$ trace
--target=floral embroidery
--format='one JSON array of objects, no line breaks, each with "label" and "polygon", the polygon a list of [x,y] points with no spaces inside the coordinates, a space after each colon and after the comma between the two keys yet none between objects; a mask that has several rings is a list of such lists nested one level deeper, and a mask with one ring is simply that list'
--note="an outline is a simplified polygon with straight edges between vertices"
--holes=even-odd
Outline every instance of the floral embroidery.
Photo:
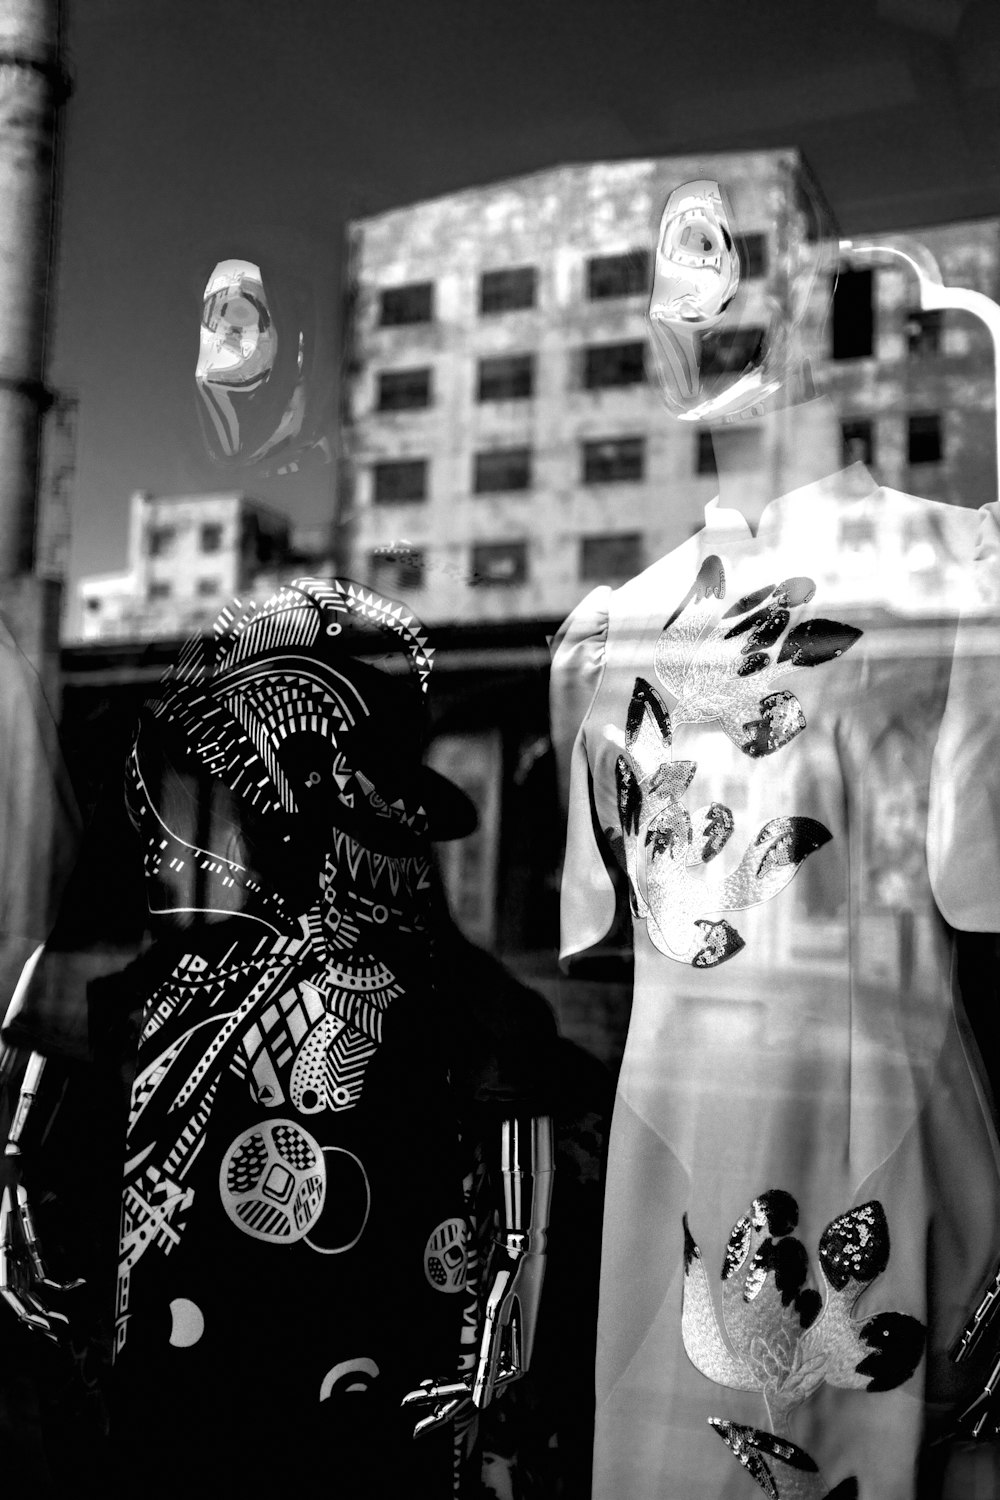
[{"label": "floral embroidery", "polygon": [[707,556],[691,589],[665,625],[654,651],[654,666],[660,682],[677,700],[673,713],[674,724],[717,721],[730,740],[749,757],[757,758],[774,753],[803,731],[807,723],[798,700],[790,690],[767,691],[777,679],[840,657],[855,644],[863,632],[843,623],[817,618],[789,628],[792,610],[809,602],[816,591],[812,578],[793,577],[744,596],[720,616],[717,605],[725,596],[725,573],[719,557]]},{"label": "floral embroidery", "polygon": [[646,920],[650,941],[666,956],[703,968],[716,966],[744,948],[744,939],[726,919],[711,919],[710,913],[744,910],[773,898],[788,884],[803,861],[832,837],[823,824],[806,817],[781,817],[770,820],[758,832],[732,873],[709,879],[695,872],[715,859],[733,835],[734,821],[730,808],[716,802],[689,813],[680,800],[698,769],[693,761],[673,761],[671,716],[657,691],[641,677],[636,679],[627,717],[624,754],[615,763],[623,862],[629,875],[633,912]]},{"label": "floral embroidery", "polygon": [[716,801],[691,812],[681,802],[698,769],[694,760],[672,760],[673,729],[676,724],[718,722],[730,740],[752,759],[772,754],[802,732],[806,721],[797,697],[789,690],[767,691],[780,678],[841,656],[863,633],[852,626],[817,618],[792,626],[792,611],[810,601],[816,589],[811,578],[793,577],[744,596],[721,615],[718,606],[725,596],[725,572],[720,558],[707,556],[691,589],[665,625],[654,651],[654,666],[660,682],[676,699],[672,712],[652,684],[637,677],[628,711],[624,753],[615,762],[620,834],[606,830],[612,846],[629,875],[633,914],[645,918],[650,941],[666,956],[702,969],[719,965],[744,948],[744,937],[721,913],[744,910],[772,899],[789,883],[804,860],[832,838],[818,821],[797,815],[772,818],[757,833],[731,874],[707,877],[704,868],[719,855],[735,831],[730,808]]},{"label": "floral embroidery", "polygon": [[[872,1392],[895,1389],[912,1375],[922,1356],[926,1329],[917,1319],[899,1312],[882,1312],[861,1321],[852,1316],[859,1298],[887,1267],[890,1249],[888,1227],[881,1204],[873,1200],[836,1217],[823,1231],[817,1248],[824,1293],[808,1286],[809,1264],[806,1249],[791,1233],[798,1224],[798,1205],[788,1193],[774,1189],[759,1196],[731,1231],[721,1273],[723,1336],[701,1254],[684,1220],[685,1270],[681,1332],[688,1358],[709,1380],[734,1389],[759,1391],[764,1397],[772,1433],[786,1430],[792,1411],[823,1384]],[[807,1457],[784,1440],[714,1418],[711,1424],[769,1496],[797,1500],[844,1499],[853,1492],[840,1486],[829,1495]],[[791,1466],[780,1485],[764,1459],[768,1456]]]}]

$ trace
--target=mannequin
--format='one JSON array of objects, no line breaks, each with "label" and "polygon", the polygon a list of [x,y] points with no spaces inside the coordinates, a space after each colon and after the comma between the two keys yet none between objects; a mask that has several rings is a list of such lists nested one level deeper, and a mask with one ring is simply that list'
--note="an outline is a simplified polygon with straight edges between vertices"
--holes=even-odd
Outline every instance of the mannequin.
[{"label": "mannequin", "polygon": [[[915,1500],[922,1449],[961,1407],[962,1385],[948,1354],[1000,1243],[1000,1163],[960,1005],[951,994],[951,944],[943,926],[996,931],[1000,833],[988,816],[1000,698],[987,679],[970,679],[964,615],[992,588],[1000,529],[991,506],[979,515],[878,488],[860,464],[842,472],[836,417],[814,390],[809,357],[827,305],[837,235],[820,193],[804,178],[776,236],[763,336],[749,338],[739,235],[721,185],[703,178],[670,194],[660,226],[648,325],[663,401],[674,420],[710,424],[721,483],[701,531],[619,590],[595,589],[562,627],[553,659],[553,738],[568,751],[570,795],[562,900],[564,963],[600,943],[616,916],[609,864],[626,874],[635,943],[635,994],[610,1141],[598,1343],[595,1499],[749,1500],[756,1487],[783,1500]],[[921,596],[910,579],[900,539],[928,538]]]},{"label": "mannequin", "polygon": [[[334,1474],[345,1497],[412,1482],[425,1494],[460,1493],[472,1451],[474,1414],[529,1367],[541,1292],[552,1163],[549,1118],[509,1112],[487,1157],[498,1200],[493,1260],[481,1268],[469,1224],[471,1189],[448,1082],[450,1037],[434,998],[431,838],[459,836],[475,824],[471,803],[419,761],[432,649],[405,607],[344,581],[298,579],[261,605],[234,603],[221,612],[212,638],[194,638],[143,710],[128,763],[127,804],[142,847],[153,944],[104,990],[104,1000],[144,1015],[128,1125],[116,1314],[112,1436],[126,1470],[153,1465],[147,1485],[209,1494],[238,1482],[277,1483],[292,1467],[302,1482]],[[71,1329],[38,1247],[29,1201],[22,1187],[3,1206],[4,1296],[26,1326],[59,1342]],[[20,1158],[43,1065],[30,1065],[7,1152]],[[274,1441],[233,1440],[247,1412],[259,1407]],[[30,995],[33,973],[25,973],[18,1009]]]}]

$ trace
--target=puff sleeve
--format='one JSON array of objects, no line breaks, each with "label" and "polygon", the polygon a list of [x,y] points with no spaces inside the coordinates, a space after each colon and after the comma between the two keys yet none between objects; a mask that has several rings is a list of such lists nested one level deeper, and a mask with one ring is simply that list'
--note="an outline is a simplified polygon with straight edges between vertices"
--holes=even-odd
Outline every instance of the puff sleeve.
[{"label": "puff sleeve", "polygon": [[605,671],[610,588],[602,585],[591,592],[573,611],[554,638],[551,678],[551,730],[562,802],[566,817],[566,842],[561,889],[561,963],[595,945],[608,933],[616,916],[616,895],[596,838],[590,762],[587,745],[588,720]]},{"label": "puff sleeve", "polygon": [[938,735],[931,772],[927,854],[932,890],[941,913],[956,930],[974,932],[1000,932],[1000,506],[996,502],[981,508],[974,552],[967,575],[955,642],[947,704]]}]

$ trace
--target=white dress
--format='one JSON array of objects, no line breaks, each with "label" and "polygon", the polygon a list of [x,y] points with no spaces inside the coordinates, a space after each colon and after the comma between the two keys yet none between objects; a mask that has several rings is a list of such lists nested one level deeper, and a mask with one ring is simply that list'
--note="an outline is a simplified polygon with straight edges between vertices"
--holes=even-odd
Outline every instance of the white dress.
[{"label": "white dress", "polygon": [[754,537],[740,513],[709,505],[703,530],[619,590],[595,589],[562,627],[553,662],[553,734],[570,758],[569,821],[562,908],[564,959],[600,943],[614,921],[613,863],[627,872],[635,945],[634,1001],[610,1140],[598,1343],[594,1500],[752,1500],[756,1485],[775,1500],[910,1500],[929,1405],[947,1403],[954,1379],[946,1352],[1000,1250],[1000,1166],[974,1047],[951,994],[952,939],[946,926],[1000,932],[1000,657],[988,642],[989,590],[1000,543],[997,518],[877,488],[858,466],[771,502]]}]

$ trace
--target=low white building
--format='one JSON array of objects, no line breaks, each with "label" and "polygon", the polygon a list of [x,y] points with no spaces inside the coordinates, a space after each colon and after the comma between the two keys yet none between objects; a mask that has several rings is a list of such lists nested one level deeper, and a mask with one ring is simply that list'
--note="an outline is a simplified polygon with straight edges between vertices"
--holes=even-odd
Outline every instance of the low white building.
[{"label": "low white building", "polygon": [[130,639],[171,636],[209,628],[222,603],[233,595],[250,589],[257,576],[283,571],[292,553],[290,521],[271,508],[240,493],[157,496],[142,490],[132,495],[129,517],[128,568],[120,573],[84,577],[78,583],[81,640]]}]

